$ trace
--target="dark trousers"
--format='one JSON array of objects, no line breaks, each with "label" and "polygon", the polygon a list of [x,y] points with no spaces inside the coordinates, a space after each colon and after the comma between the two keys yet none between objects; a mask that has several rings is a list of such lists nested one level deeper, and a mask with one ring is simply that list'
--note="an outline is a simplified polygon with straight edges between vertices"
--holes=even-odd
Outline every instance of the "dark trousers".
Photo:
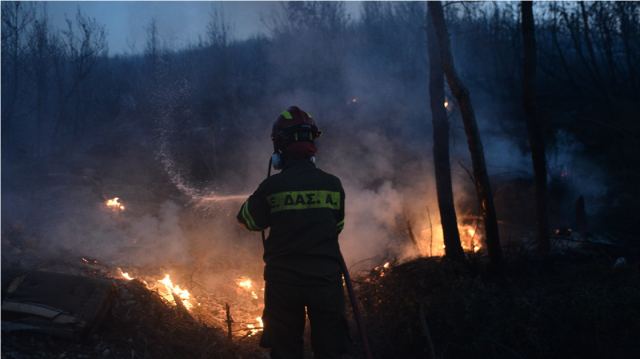
[{"label": "dark trousers", "polygon": [[271,348],[271,359],[302,359],[304,355],[303,342],[305,319],[305,307],[311,324],[311,340],[314,358],[322,359],[339,358],[347,352],[350,340],[345,314],[345,307],[344,294],[341,281],[330,285],[304,287],[272,282],[267,282],[265,289],[265,307],[263,317],[265,327],[260,346]]}]

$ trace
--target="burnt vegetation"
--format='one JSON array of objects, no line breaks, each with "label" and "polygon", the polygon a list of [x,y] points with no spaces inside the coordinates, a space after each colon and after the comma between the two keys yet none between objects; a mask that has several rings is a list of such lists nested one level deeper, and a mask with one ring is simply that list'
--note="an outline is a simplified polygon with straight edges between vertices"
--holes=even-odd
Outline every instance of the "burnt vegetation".
[{"label": "burnt vegetation", "polygon": [[[120,55],[108,54],[106,27],[79,11],[61,28],[52,27],[42,4],[2,1],[2,229],[3,267],[24,263],[19,254],[29,251],[59,255],[55,243],[46,242],[49,222],[71,220],[51,202],[65,195],[62,188],[81,188],[101,203],[112,189],[126,183],[128,198],[158,211],[166,197],[181,203],[189,202],[173,181],[176,173],[197,187],[231,192],[246,190],[245,179],[260,179],[270,150],[267,135],[273,118],[294,99],[310,107],[326,135],[319,150],[337,175],[357,182],[364,190],[377,189],[386,181],[409,188],[422,181],[404,169],[433,161],[444,197],[440,207],[448,258],[423,258],[392,266],[382,277],[379,269],[364,273],[356,280],[375,357],[506,358],[639,357],[637,334],[640,329],[637,216],[640,211],[640,121],[640,2],[543,2],[522,10],[519,2],[445,2],[431,32],[433,4],[410,2],[363,2],[360,17],[351,19],[340,2],[289,2],[264,20],[267,33],[242,40],[233,39],[230,23],[214,10],[207,30],[199,40],[180,49],[166,47],[155,20],[146,25],[147,40],[142,50]],[[229,346],[214,329],[189,322],[175,335],[197,346],[214,339],[219,347],[175,348],[177,355],[226,357],[259,355]],[[464,253],[457,228],[467,217],[486,241],[480,253]],[[110,355],[126,355],[132,348],[151,357],[163,357],[137,340],[134,346],[121,345],[112,331],[128,321],[108,324],[106,339],[116,344]],[[210,214],[190,213],[182,225],[205,229]],[[411,223],[398,219],[397,232],[407,242],[416,240]],[[387,156],[399,169],[376,168],[375,155]],[[195,257],[206,251],[205,239],[189,249]],[[532,158],[534,165],[509,163],[515,158]],[[18,352],[32,344],[17,341],[10,348]],[[364,141],[381,138],[373,153]],[[157,319],[163,326],[174,313],[163,313]],[[213,214],[226,215],[229,208],[216,208]],[[156,332],[155,342],[171,341]],[[452,177],[465,178],[461,184],[452,183]],[[178,169],[167,165],[167,154]]]}]

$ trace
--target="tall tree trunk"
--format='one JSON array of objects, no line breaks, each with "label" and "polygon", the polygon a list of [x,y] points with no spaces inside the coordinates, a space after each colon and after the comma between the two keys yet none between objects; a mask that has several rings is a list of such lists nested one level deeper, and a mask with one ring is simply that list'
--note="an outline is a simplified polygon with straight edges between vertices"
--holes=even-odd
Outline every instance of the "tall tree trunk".
[{"label": "tall tree trunk", "polygon": [[536,52],[535,27],[531,1],[521,1],[521,7],[522,17],[521,26],[523,42],[523,106],[532,159],[535,182],[536,215],[537,227],[537,242],[540,253],[544,255],[548,254],[550,249],[547,208],[547,173],[544,138],[541,124],[538,120],[536,110],[536,91],[535,86],[537,57]]},{"label": "tall tree trunk", "polygon": [[496,213],[484,156],[483,148],[468,89],[463,84],[456,71],[451,52],[449,36],[447,30],[441,1],[428,2],[429,11],[434,27],[439,46],[441,61],[449,86],[460,108],[473,168],[474,182],[485,227],[485,235],[488,252],[492,264],[498,267],[502,265],[502,253],[500,244]]},{"label": "tall tree trunk", "polygon": [[450,166],[449,143],[449,125],[446,110],[444,106],[444,78],[438,45],[432,22],[427,15],[427,30],[429,65],[429,85],[433,130],[433,156],[437,196],[445,247],[445,256],[454,259],[464,259],[464,253],[460,241],[453,195]]}]

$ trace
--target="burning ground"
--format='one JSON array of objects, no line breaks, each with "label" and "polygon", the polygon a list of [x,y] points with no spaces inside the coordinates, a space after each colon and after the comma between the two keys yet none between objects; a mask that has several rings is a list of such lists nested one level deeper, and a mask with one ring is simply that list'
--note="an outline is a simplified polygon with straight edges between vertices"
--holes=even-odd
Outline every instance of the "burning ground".
[{"label": "burning ground", "polygon": [[223,331],[194,318],[190,312],[176,307],[157,292],[150,291],[142,281],[114,280],[115,295],[110,312],[100,328],[83,340],[66,340],[31,333],[3,334],[3,358],[153,358],[262,358],[255,345],[239,342],[230,342]]},{"label": "burning ground", "polygon": [[[510,252],[503,276],[490,270],[484,257],[470,250],[467,264],[450,262],[439,257],[423,258],[402,262],[387,261],[372,268],[354,273],[354,281],[363,309],[366,324],[376,358],[466,358],[471,357],[510,358],[634,357],[640,354],[635,334],[640,330],[640,315],[637,304],[640,300],[640,266],[637,259],[616,260],[616,252],[596,247],[553,256],[545,261],[534,260],[523,253]],[[218,285],[215,293],[207,293],[197,281],[190,281],[188,277],[142,268],[132,268],[127,271],[102,264],[94,258],[82,257],[47,263],[47,269],[110,280],[115,288],[112,308],[101,327],[82,341],[56,339],[42,335],[24,334],[3,334],[3,358],[265,358],[265,353],[257,347],[260,319],[252,317],[259,310],[262,299],[260,281],[244,276],[228,279],[227,287]],[[226,307],[230,303],[232,341],[228,339]],[[355,357],[359,357],[359,342],[355,339]],[[351,317],[352,338],[357,338],[354,324]],[[25,257],[31,254],[27,249],[20,253]]]},{"label": "burning ground", "polygon": [[[51,351],[62,357],[249,357],[265,356],[257,344],[262,325],[263,293],[261,247],[259,236],[247,232],[237,225],[234,217],[244,194],[223,195],[205,188],[198,190],[177,171],[167,170],[167,163],[147,161],[148,156],[137,160],[126,151],[118,157],[93,157],[105,167],[88,167],[84,159],[49,168],[46,176],[19,182],[30,167],[13,167],[18,174],[2,184],[12,189],[4,193],[3,204],[12,203],[12,212],[3,219],[2,254],[3,274],[7,268],[61,272],[108,279],[117,287],[113,310],[99,330],[84,343],[62,341],[40,336],[3,336],[3,353],[18,358],[40,357]],[[444,357],[464,357],[473,350],[488,350],[482,337],[475,341],[477,333],[496,327],[487,317],[496,314],[496,323],[527,321],[527,309],[517,306],[526,302],[552,309],[542,298],[549,290],[540,278],[530,291],[506,286],[486,274],[482,264],[485,253],[481,225],[464,195],[459,196],[459,227],[464,251],[478,262],[469,269],[439,262],[444,249],[434,197],[428,181],[409,185],[400,178],[384,180],[385,174],[394,173],[391,159],[380,153],[376,160],[347,174],[343,180],[347,191],[347,224],[340,240],[355,278],[378,358],[392,357],[397,348],[405,348],[405,357],[414,357],[426,349],[419,304],[426,300],[424,308],[437,355]],[[551,297],[562,305],[581,289],[600,283],[600,269],[609,274],[614,254],[608,254],[597,267],[587,263],[583,270],[589,273],[566,297]],[[506,208],[522,208],[529,187],[498,183],[497,202]],[[567,347],[553,347],[554,339],[537,335],[524,347],[509,336],[497,341],[526,357],[539,340],[551,345],[543,349],[552,356]],[[503,229],[526,254],[528,235],[516,219],[504,216]],[[581,311],[601,310],[597,301],[612,302],[616,310],[629,310],[629,319],[634,317],[628,301],[618,302],[617,293],[611,297],[592,297]],[[633,269],[618,279],[630,293],[629,300],[636,299]],[[475,316],[492,298],[507,303],[501,311]],[[401,165],[402,172],[429,179],[429,166],[416,170],[416,163]],[[529,281],[528,275],[513,274],[509,282]],[[450,295],[465,310],[466,315],[447,302]],[[618,314],[603,325],[611,326],[625,315]],[[559,277],[561,289],[574,279]],[[516,305],[505,294],[518,292]],[[455,342],[444,338],[448,332],[456,334]],[[554,271],[562,274],[566,268],[559,265]],[[459,193],[467,193],[461,180]],[[597,296],[608,289],[599,288]]]},{"label": "burning ground", "polygon": [[[13,358],[50,357],[47,353],[56,353],[56,357],[167,358],[193,357],[259,357],[263,355],[257,344],[262,327],[261,319],[263,303],[262,265],[258,242],[243,241],[234,219],[228,215],[232,210],[220,207],[203,209],[173,187],[167,186],[166,177],[160,173],[158,179],[141,184],[131,172],[121,175],[101,175],[85,169],[78,174],[53,175],[39,179],[37,196],[44,206],[40,210],[30,207],[22,221],[3,220],[2,247],[3,287],[5,274],[37,270],[105,279],[112,283],[115,289],[112,308],[103,324],[84,341],[59,340],[41,335],[3,333],[3,357]],[[20,215],[20,198],[24,193],[19,190],[12,215]],[[235,243],[228,239],[238,237]]]},{"label": "burning ground", "polygon": [[[79,337],[65,338],[30,332],[19,332],[5,331],[3,322],[2,358],[179,358],[264,358],[264,353],[258,348],[256,335],[261,331],[262,325],[260,317],[262,296],[260,289],[248,276],[230,280],[228,287],[218,286],[215,296],[210,294],[194,281],[188,282],[185,277],[183,287],[172,279],[170,274],[159,271],[155,274],[153,270],[137,268],[128,272],[103,264],[98,259],[87,257],[74,257],[39,263],[39,271],[62,273],[108,281],[113,289],[109,301],[109,311],[99,325]],[[2,255],[10,256],[20,254],[23,259],[38,260],[30,250],[6,246]],[[5,277],[13,279],[23,272],[7,265],[3,272],[3,294],[10,290],[5,284]],[[145,275],[134,274],[144,271]]]}]

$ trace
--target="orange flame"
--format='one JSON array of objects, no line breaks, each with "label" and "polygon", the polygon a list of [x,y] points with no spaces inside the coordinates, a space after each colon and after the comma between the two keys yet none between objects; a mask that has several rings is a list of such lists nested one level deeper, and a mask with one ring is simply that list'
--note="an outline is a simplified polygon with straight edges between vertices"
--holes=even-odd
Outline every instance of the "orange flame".
[{"label": "orange flame", "polygon": [[163,284],[164,288],[160,287],[158,291],[161,296],[170,303],[175,304],[176,297],[180,299],[182,303],[187,310],[191,310],[193,308],[193,304],[191,302],[191,295],[189,291],[185,289],[183,289],[178,285],[174,285],[171,279],[169,274],[165,274],[165,276],[162,280],[158,280],[159,283]]},{"label": "orange flame", "polygon": [[[418,237],[418,252],[423,256],[441,256],[445,254],[446,246],[444,243],[444,239],[441,225],[435,223],[429,224],[429,221],[424,221]],[[461,245],[465,251],[477,253],[483,249],[483,232],[479,231],[476,224],[465,224],[459,223],[458,227],[459,231]]]},{"label": "orange flame", "polygon": [[125,272],[120,268],[118,268],[119,272],[120,272],[120,276],[124,279],[129,281],[134,279],[134,277],[130,276],[131,275],[127,272]]},{"label": "orange flame", "polygon": [[[173,305],[176,305],[176,298],[179,299],[186,309],[190,311],[193,307],[192,298],[189,291],[180,287],[179,285],[175,285],[172,281],[169,274],[165,274],[163,278],[159,280],[153,281],[151,285],[144,280],[140,280],[149,290],[156,291],[164,300]],[[125,280],[130,281],[137,278],[132,276],[127,272],[125,272],[120,268],[118,267],[119,277]],[[162,285],[155,284],[157,283]]]},{"label": "orange flame", "polygon": [[262,318],[258,316],[258,317],[255,318],[256,323],[250,323],[246,325],[247,329],[249,329],[248,337],[249,335],[249,337],[254,335],[264,328],[264,326]]},{"label": "orange flame", "polygon": [[242,288],[246,290],[251,290],[253,287],[253,283],[251,279],[243,276],[237,279],[236,280],[237,285]]},{"label": "orange flame", "polygon": [[256,300],[259,299],[258,295],[254,289],[253,281],[250,278],[243,276],[236,279],[236,284],[241,288],[250,293],[252,299]]}]

